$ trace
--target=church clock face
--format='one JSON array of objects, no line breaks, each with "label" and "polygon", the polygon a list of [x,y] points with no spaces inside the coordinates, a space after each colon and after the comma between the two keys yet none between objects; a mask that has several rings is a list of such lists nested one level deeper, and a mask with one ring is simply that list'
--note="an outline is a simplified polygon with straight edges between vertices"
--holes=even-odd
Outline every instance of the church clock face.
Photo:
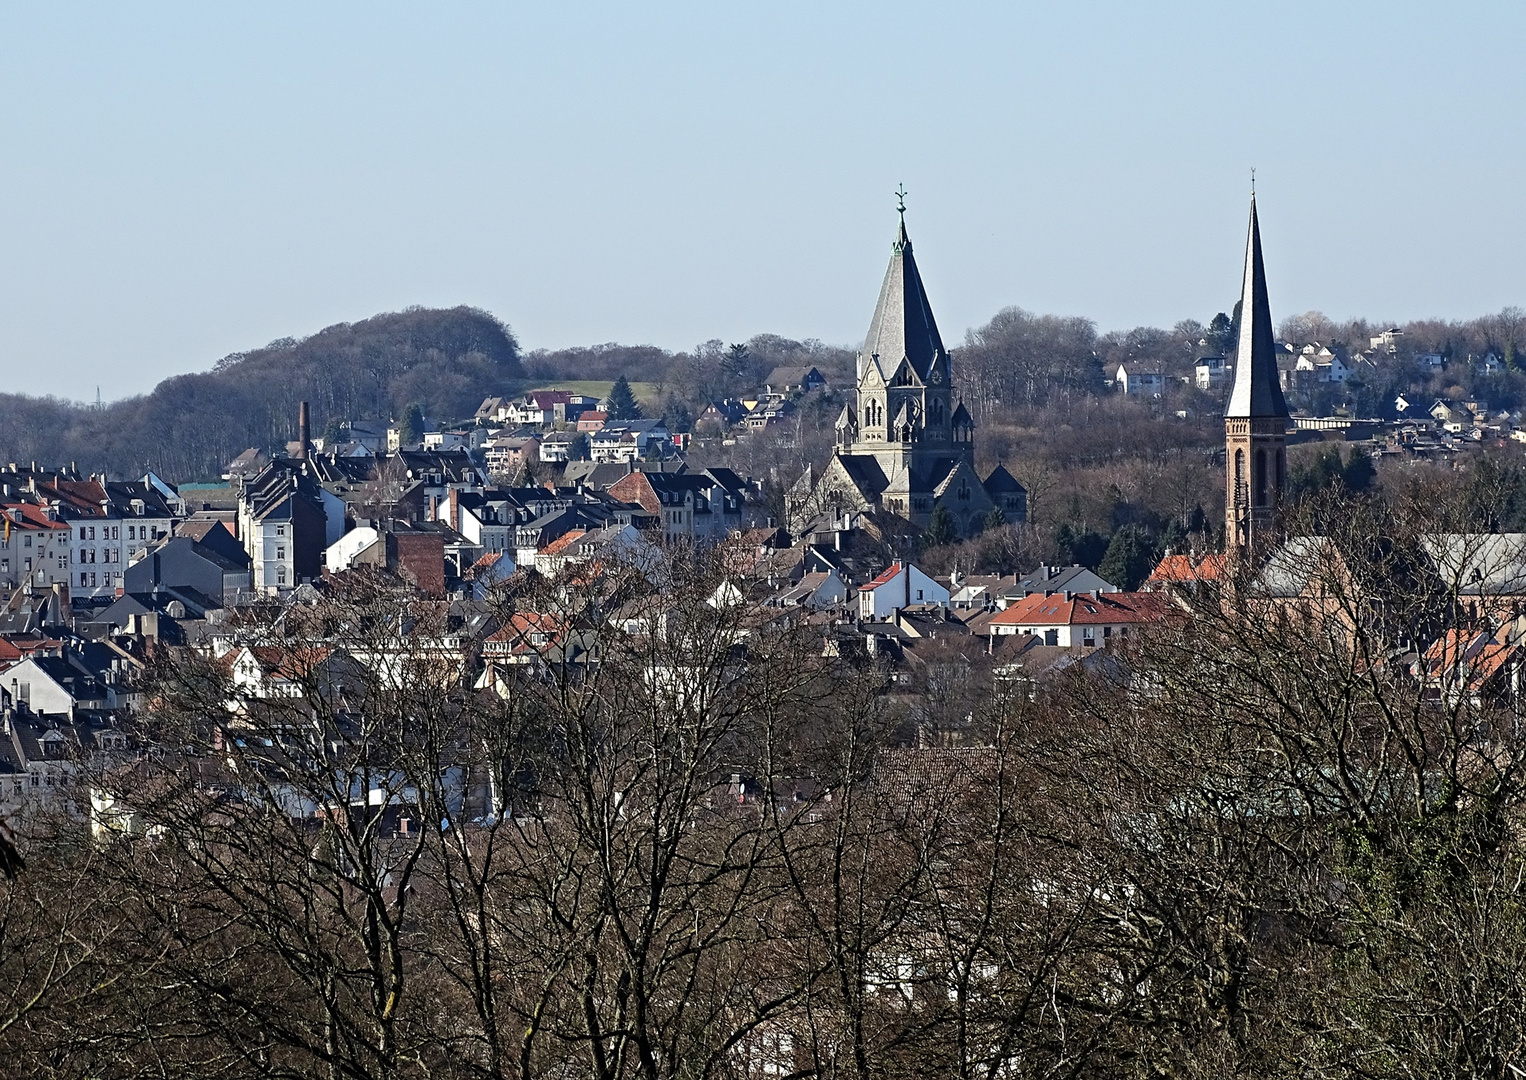
[{"label": "church clock face", "polygon": [[943,380],[943,372],[941,367],[935,367],[930,373],[929,377],[931,382],[936,385],[941,384]]}]

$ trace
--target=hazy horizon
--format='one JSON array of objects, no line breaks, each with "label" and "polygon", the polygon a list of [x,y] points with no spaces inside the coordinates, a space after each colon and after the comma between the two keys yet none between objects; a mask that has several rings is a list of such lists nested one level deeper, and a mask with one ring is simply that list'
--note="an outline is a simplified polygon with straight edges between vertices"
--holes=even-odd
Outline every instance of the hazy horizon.
[{"label": "hazy horizon", "polygon": [[1067,7],[857,5],[736,10],[684,5],[637,11],[594,5],[519,12],[467,5],[423,13],[396,6],[274,4],[244,11],[167,4],[129,11],[102,4],[12,11],[0,18],[0,132],[11,154],[0,175],[7,257],[0,272],[0,389],[84,400],[130,396],[237,351],[411,305],[483,307],[512,327],[525,350],[616,342],[680,349],[767,332],[856,346],[867,326],[894,230],[894,187],[908,187],[908,224],[941,328],[951,346],[1004,306],[1092,318],[1103,331],[1207,318],[1231,306],[1239,289],[1250,166],[1256,166],[1274,318],[1320,309],[1334,319],[1470,318],[1526,301],[1518,259],[1526,221],[1513,187],[1526,153],[1509,134],[1526,96],[1510,44],[1526,29],[1526,11],[1508,6],[1284,5],[1273,14],[1190,3],[1152,9],[1107,2]]}]

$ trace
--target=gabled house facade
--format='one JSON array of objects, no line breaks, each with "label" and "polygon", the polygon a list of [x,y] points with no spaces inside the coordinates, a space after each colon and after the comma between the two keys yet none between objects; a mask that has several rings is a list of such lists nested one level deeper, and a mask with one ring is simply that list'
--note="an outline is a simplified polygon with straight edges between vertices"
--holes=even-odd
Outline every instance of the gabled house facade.
[{"label": "gabled house facade", "polygon": [[948,588],[912,564],[896,562],[867,584],[861,586],[858,592],[859,616],[862,621],[882,621],[890,619],[899,611],[908,607],[923,605],[935,605],[947,608],[950,602],[950,594]]}]

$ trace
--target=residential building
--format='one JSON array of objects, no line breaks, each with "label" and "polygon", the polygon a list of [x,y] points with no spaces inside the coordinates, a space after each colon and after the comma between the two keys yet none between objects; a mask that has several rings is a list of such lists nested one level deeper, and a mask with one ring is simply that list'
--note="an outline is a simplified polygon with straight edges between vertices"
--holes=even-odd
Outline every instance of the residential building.
[{"label": "residential building", "polygon": [[526,466],[540,462],[541,439],[537,436],[505,435],[491,437],[483,446],[484,462],[490,474],[505,476],[512,476]]},{"label": "residential building", "polygon": [[921,605],[937,605],[947,608],[952,598],[947,588],[912,564],[896,562],[871,581],[860,588],[858,594],[860,619],[866,621],[881,621],[889,619],[904,608]]},{"label": "residential building", "polygon": [[328,494],[305,472],[274,463],[244,485],[239,502],[239,535],[252,562],[253,589],[262,592],[282,592],[321,576],[324,550],[343,533],[343,503],[339,504],[338,528],[334,528],[325,506],[325,496],[339,503],[338,497]]},{"label": "residential building", "polygon": [[1233,369],[1224,356],[1199,357],[1195,367],[1195,384],[1199,390],[1209,391],[1218,389],[1229,379]]},{"label": "residential building", "polygon": [[1166,598],[1160,593],[1036,593],[1010,604],[990,620],[989,631],[995,637],[1028,633],[1050,646],[1094,648],[1141,627],[1163,621],[1170,610]]},{"label": "residential building", "polygon": [[781,366],[773,369],[765,380],[765,391],[768,396],[779,398],[809,392],[825,386],[827,381],[814,366]]},{"label": "residential building", "polygon": [[1116,593],[1122,591],[1120,587],[1101,578],[1094,570],[1078,565],[1063,566],[1042,565],[1034,572],[1021,576],[1004,594],[1000,605],[1004,607],[1035,593],[1070,595],[1082,593]]},{"label": "residential building", "polygon": [[565,463],[571,461],[577,433],[570,431],[559,431],[550,433],[540,440],[538,453],[540,461],[550,463]]},{"label": "residential building", "polygon": [[152,545],[127,567],[123,575],[122,586],[125,593],[151,593],[157,589],[167,589],[179,592],[192,590],[215,606],[231,603],[240,593],[254,588],[250,556],[226,530],[219,527],[205,532],[201,541],[185,536],[167,536]]},{"label": "residential building", "polygon": [[22,585],[45,589],[56,583],[69,585],[71,577],[71,524],[61,519],[57,506],[18,502],[0,503],[0,586],[11,591]]},{"label": "residential building", "polygon": [[1158,397],[1163,393],[1165,385],[1165,376],[1161,372],[1137,370],[1130,371],[1127,365],[1121,363],[1117,369],[1114,381],[1119,390],[1127,396]]},{"label": "residential building", "polygon": [[722,539],[743,526],[745,501],[744,484],[732,470],[719,469],[697,474],[633,471],[607,489],[610,496],[623,502],[636,504],[660,520],[664,542],[710,542]]},{"label": "residential building", "polygon": [[650,452],[664,457],[671,449],[671,436],[662,419],[645,419],[632,421],[607,422],[590,436],[590,458],[595,462],[630,461],[646,457]]}]

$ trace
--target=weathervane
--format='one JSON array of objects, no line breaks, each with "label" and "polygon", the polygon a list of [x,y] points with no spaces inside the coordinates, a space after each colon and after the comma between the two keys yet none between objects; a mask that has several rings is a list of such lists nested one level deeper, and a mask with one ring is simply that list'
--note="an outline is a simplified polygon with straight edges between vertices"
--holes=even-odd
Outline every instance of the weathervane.
[{"label": "weathervane", "polygon": [[898,212],[901,217],[901,222],[904,227],[905,201],[905,197],[908,193],[904,188],[904,184],[900,184],[895,193],[898,199]]},{"label": "weathervane", "polygon": [[1251,166],[1251,190],[1253,197],[1255,193],[1255,178],[1256,168]]}]

